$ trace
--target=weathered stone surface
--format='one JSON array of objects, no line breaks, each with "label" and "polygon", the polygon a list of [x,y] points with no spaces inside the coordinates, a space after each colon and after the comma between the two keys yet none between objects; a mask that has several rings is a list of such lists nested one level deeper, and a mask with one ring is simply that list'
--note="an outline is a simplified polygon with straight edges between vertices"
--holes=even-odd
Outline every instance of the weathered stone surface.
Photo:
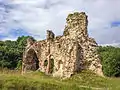
[{"label": "weathered stone surface", "polygon": [[[84,69],[88,69],[91,70],[99,75],[102,75],[102,66],[100,63],[99,54],[98,56],[97,50],[97,46],[98,46],[94,39],[88,37],[87,28],[88,23],[86,14],[83,12],[79,13],[77,12],[73,14],[69,14],[66,20],[67,24],[65,27],[64,31],[62,36],[57,36],[56,38],[54,34],[52,31],[48,30],[47,31],[47,38],[48,39],[35,42],[31,41],[33,40],[28,39],[28,44],[25,51],[23,58],[23,70],[21,71],[25,72],[29,70],[34,70],[38,69],[41,71],[46,73],[47,74],[51,74],[54,76],[65,77],[65,78],[69,77],[76,72],[79,72]],[[36,66],[39,65],[39,67]]]}]

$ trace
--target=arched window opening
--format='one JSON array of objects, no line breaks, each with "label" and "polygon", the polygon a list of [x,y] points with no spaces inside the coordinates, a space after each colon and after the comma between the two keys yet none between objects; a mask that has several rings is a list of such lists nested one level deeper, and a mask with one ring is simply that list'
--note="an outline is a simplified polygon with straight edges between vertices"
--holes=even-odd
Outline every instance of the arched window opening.
[{"label": "arched window opening", "polygon": [[63,62],[60,60],[58,63],[58,70],[62,70],[63,68]]},{"label": "arched window opening", "polygon": [[44,62],[44,66],[47,66],[48,64],[48,60],[45,60]]}]

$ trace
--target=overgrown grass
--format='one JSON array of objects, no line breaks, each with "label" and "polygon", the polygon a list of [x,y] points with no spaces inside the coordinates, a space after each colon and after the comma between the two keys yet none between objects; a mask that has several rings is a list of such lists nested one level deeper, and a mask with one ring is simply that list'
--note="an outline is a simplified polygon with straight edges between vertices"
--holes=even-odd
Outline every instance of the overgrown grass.
[{"label": "overgrown grass", "polygon": [[114,78],[100,77],[94,74],[89,71],[84,71],[78,74],[74,75],[70,78],[68,79],[62,80],[59,78],[54,78],[50,76],[44,75],[44,73],[37,72],[33,72],[22,75],[21,75],[19,71],[4,70],[0,72],[0,90],[100,90],[120,90],[120,78]]}]

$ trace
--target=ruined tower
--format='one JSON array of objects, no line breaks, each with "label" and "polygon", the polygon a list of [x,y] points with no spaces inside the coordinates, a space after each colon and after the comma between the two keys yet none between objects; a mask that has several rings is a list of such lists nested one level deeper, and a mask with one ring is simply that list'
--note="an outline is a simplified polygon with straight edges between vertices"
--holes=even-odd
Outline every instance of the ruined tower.
[{"label": "ruined tower", "polygon": [[[99,75],[102,75],[102,66],[100,63],[99,54],[98,56],[97,49],[97,44],[93,38],[89,38],[87,30],[88,21],[87,19],[87,15],[83,12],[80,13],[76,12],[77,13],[69,14],[66,20],[66,23],[64,31],[62,36],[56,36],[56,38],[54,34],[51,30],[47,30],[47,38],[44,40],[39,41],[35,42],[28,43],[28,44],[24,53],[23,60],[23,67],[22,71],[25,72],[29,70],[34,70],[38,69],[42,72],[44,72],[47,74],[51,74],[54,76],[65,77],[65,78],[69,77],[76,72],[80,72],[82,70],[87,69],[91,70],[95,73]],[[38,63],[39,67],[37,68],[36,64],[37,65]],[[29,39],[28,41],[30,41]]]}]

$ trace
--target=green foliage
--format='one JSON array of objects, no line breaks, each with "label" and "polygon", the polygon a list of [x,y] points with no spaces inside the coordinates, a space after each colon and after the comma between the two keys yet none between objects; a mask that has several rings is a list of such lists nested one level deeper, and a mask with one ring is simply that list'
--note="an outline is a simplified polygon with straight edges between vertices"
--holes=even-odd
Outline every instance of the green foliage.
[{"label": "green foliage", "polygon": [[98,50],[99,51],[102,62],[103,70],[104,75],[111,77],[119,77],[120,75],[120,48],[116,48],[111,46],[102,47],[100,46]]},{"label": "green foliage", "polygon": [[33,39],[34,42],[35,40],[33,37],[29,36],[21,36],[23,37],[18,37],[17,41],[18,45],[19,46],[24,48],[25,45],[26,47],[27,40],[25,39],[29,38]]},{"label": "green foliage", "polygon": [[10,69],[13,69],[17,67],[17,64],[18,66],[20,62],[18,61],[22,60],[23,51],[24,51],[27,41],[26,43],[27,40],[26,39],[31,36],[23,36],[21,37],[17,37],[19,38],[15,41],[5,40],[7,41],[0,41],[0,67],[5,68],[6,67]]},{"label": "green foliage", "polygon": [[20,69],[21,71],[22,67],[22,60],[19,60],[17,64],[17,68],[15,69]]}]

